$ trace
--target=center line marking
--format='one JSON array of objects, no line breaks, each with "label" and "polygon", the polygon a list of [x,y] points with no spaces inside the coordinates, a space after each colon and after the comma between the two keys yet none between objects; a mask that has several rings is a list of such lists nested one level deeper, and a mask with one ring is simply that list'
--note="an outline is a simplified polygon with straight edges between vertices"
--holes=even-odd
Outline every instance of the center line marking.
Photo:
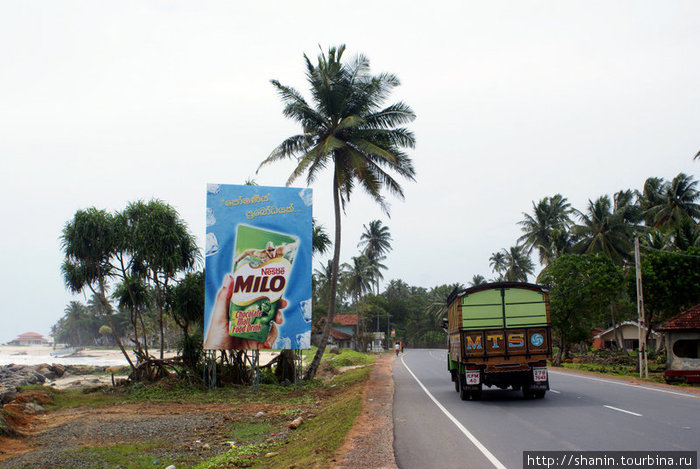
[{"label": "center line marking", "polygon": [[481,443],[436,399],[410,369],[406,364],[402,355],[401,360],[406,369],[417,382],[419,385],[428,396],[438,407],[458,428],[482,453],[497,469],[507,469],[482,443]]},{"label": "center line marking", "polygon": [[556,390],[550,389],[550,392],[558,394],[561,394],[561,392]]},{"label": "center line marking", "polygon": [[629,411],[611,406],[607,405],[604,405],[604,407],[617,411],[629,414],[640,417],[643,415],[641,414]]}]

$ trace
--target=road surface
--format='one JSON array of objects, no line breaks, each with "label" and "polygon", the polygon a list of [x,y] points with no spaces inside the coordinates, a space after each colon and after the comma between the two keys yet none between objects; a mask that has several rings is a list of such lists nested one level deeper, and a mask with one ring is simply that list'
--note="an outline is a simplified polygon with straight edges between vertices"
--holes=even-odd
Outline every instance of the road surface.
[{"label": "road surface", "polygon": [[522,468],[523,451],[635,451],[697,451],[700,447],[700,396],[678,390],[633,384],[614,380],[550,370],[550,390],[544,399],[524,400],[521,392],[484,387],[482,401],[461,401],[446,366],[446,351],[409,349],[394,362],[393,373],[395,382],[394,411],[395,454],[399,468]]}]

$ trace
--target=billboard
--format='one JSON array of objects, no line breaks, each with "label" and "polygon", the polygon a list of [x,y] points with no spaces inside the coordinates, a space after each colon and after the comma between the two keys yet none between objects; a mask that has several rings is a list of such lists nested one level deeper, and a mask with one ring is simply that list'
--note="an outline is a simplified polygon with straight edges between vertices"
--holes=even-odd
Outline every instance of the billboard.
[{"label": "billboard", "polygon": [[312,198],[312,189],[239,185],[207,184],[205,286],[204,348],[209,350],[230,349],[310,349],[311,315]]}]

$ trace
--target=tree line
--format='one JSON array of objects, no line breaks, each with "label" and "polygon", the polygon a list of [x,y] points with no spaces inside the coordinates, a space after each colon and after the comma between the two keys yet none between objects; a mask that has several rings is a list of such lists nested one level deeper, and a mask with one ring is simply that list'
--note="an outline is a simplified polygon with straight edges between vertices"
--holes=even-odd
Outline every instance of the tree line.
[{"label": "tree line", "polygon": [[605,195],[589,201],[585,210],[581,211],[572,207],[565,196],[558,194],[533,202],[531,213],[523,213],[523,219],[518,222],[523,233],[514,247],[494,252],[488,261],[498,281],[526,281],[534,272],[534,264],[529,256],[535,250],[543,268],[536,280],[551,289],[550,304],[554,332],[560,343],[559,355],[554,359],[557,363],[567,353],[572,343],[589,339],[591,328],[616,324],[621,320],[635,317],[636,296],[634,270],[634,240],[638,237],[642,253],[642,276],[645,305],[645,322],[648,337],[652,328],[700,301],[700,194],[697,188],[698,182],[691,176],[681,173],[669,181],[652,176],[644,182],[642,190],[620,190],[611,196]]}]

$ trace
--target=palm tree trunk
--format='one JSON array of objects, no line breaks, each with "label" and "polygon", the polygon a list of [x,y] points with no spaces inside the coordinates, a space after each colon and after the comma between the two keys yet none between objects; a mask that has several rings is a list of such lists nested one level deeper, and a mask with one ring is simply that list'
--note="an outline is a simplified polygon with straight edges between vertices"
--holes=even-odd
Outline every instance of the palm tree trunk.
[{"label": "palm tree trunk", "polygon": [[319,366],[327,344],[335,312],[337,291],[338,275],[340,251],[341,235],[341,218],[340,209],[339,188],[337,182],[337,169],[334,173],[333,184],[334,207],[335,221],[335,233],[334,254],[332,264],[330,283],[329,305],[327,318],[317,351],[304,377],[305,380],[312,379],[315,375]]}]

